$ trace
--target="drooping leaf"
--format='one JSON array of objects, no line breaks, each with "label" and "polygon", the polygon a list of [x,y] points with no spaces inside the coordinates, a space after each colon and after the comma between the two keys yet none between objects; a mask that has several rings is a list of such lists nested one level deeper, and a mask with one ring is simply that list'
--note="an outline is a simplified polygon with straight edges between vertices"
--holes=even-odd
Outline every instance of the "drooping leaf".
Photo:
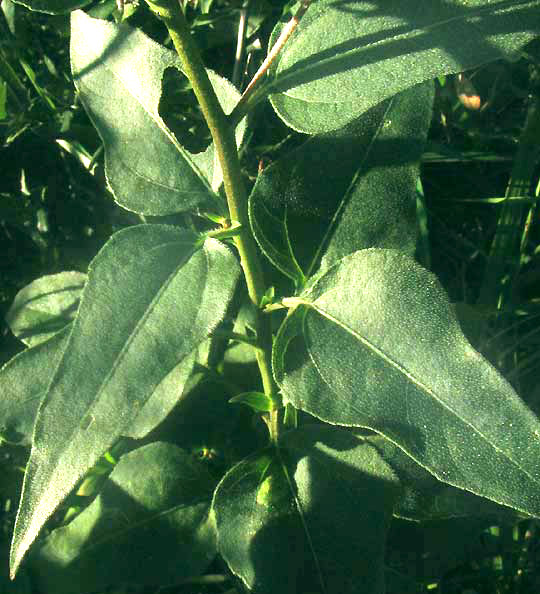
[{"label": "drooping leaf", "polygon": [[30,568],[40,591],[58,594],[82,594],[103,590],[115,584],[127,584],[167,586],[203,572],[216,554],[215,526],[209,514],[214,482],[204,464],[174,445],[156,442],[131,452],[121,458],[95,500],[69,524],[53,531],[31,558]]},{"label": "drooping leaf", "polygon": [[13,334],[28,346],[34,346],[47,340],[73,320],[77,311],[80,297],[86,278],[86,274],[74,271],[40,277],[19,291],[6,315],[6,320]]},{"label": "drooping leaf", "polygon": [[[254,455],[235,466],[224,477],[216,490],[213,503],[218,533],[218,550],[234,573],[256,594],[309,592],[314,594],[340,592],[380,593],[384,591],[382,564],[385,538],[397,485],[396,476],[369,444],[363,443],[344,430],[325,426],[306,426],[283,436],[278,454],[270,448]],[[283,550],[284,542],[287,546],[286,555]]]},{"label": "drooping leaf", "polygon": [[419,465],[399,447],[381,436],[366,437],[367,442],[374,446],[383,459],[389,464],[399,478],[401,486],[401,492],[395,503],[394,512],[395,517],[416,521],[422,521],[447,520],[453,518],[490,518],[496,521],[514,522],[521,516],[514,510],[497,504],[489,500],[441,482]]},{"label": "drooping leaf", "polygon": [[416,181],[419,174],[419,163],[431,119],[433,84],[427,83],[406,91],[370,110],[351,124],[336,132],[314,136],[297,149],[266,168],[259,176],[250,197],[250,221],[254,235],[264,253],[281,271],[302,286],[304,277],[312,274],[323,257],[323,266],[327,267],[348,253],[370,247],[391,247],[413,254],[416,240]]},{"label": "drooping leaf", "polygon": [[174,368],[192,355],[193,351],[217,325],[225,313],[239,275],[239,267],[233,254],[218,241],[207,239],[202,246],[195,234],[165,225],[142,225],[121,230],[113,236],[92,262],[78,313],[63,357],[52,379],[40,408],[34,431],[32,450],[27,469],[12,544],[11,568],[14,573],[28,548],[47,519],[85,473],[119,436],[128,434],[136,417],[162,381]]},{"label": "drooping leaf", "polygon": [[47,341],[29,348],[15,356],[0,369],[0,383],[2,395],[0,399],[0,433],[2,437],[10,442],[26,446],[31,444],[33,429],[39,405],[44,395],[53,373],[64,351],[70,330],[69,326],[60,331]]},{"label": "drooping leaf", "polygon": [[[191,154],[181,146],[163,121],[158,112],[163,74],[167,67],[181,69],[180,61],[175,53],[160,46],[142,33],[124,24],[118,25],[90,17],[80,10],[71,16],[71,61],[74,80],[84,105],[104,143],[107,179],[119,204],[129,210],[148,215],[164,215],[187,210],[199,204],[217,199],[211,188],[219,185],[221,175],[215,166],[213,145],[203,153]],[[232,85],[216,74],[209,71],[211,81],[225,110],[230,111],[240,96]],[[237,138],[240,142],[243,128],[239,127]]]},{"label": "drooping leaf", "polygon": [[[540,2],[536,0],[432,0],[420,3],[416,0],[391,0],[367,3],[361,0],[322,0],[312,4],[278,58],[273,70],[276,77],[273,86],[276,92],[272,100],[275,109],[288,125],[300,131],[311,133],[331,130],[342,126],[373,106],[406,88],[441,75],[460,72],[493,60],[509,56],[540,34]],[[270,42],[270,47],[284,25],[278,24]]]},{"label": "drooping leaf", "polygon": [[301,303],[288,315],[277,336],[273,353],[274,372],[285,401],[330,423],[368,427],[387,437],[441,481],[535,516],[540,516],[540,475],[537,462],[540,455],[540,423],[496,370],[467,342],[460,329],[448,299],[434,276],[405,255],[393,250],[370,249],[357,252],[344,258],[319,278],[295,301]]},{"label": "drooping leaf", "polygon": [[42,12],[50,14],[65,14],[89,4],[93,1],[91,0],[13,0],[16,4],[20,4],[34,11]]}]

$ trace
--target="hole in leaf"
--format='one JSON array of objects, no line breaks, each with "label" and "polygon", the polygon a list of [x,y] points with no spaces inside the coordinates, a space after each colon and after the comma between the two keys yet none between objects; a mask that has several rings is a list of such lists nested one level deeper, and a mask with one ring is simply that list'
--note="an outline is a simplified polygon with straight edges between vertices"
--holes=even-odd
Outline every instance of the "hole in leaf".
[{"label": "hole in leaf", "polygon": [[197,102],[194,92],[186,76],[173,66],[165,69],[162,81],[162,92],[157,112],[182,146],[192,154],[203,152],[211,144],[211,135]]}]

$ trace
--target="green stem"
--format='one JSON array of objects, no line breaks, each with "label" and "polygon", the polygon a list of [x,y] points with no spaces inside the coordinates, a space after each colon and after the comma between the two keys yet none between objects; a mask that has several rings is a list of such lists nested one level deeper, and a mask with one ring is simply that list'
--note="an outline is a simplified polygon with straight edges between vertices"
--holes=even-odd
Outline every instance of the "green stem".
[{"label": "green stem", "polygon": [[[265,393],[277,402],[277,392],[271,372],[271,360],[272,338],[270,320],[262,312],[259,306],[265,291],[265,285],[255,243],[250,231],[247,206],[247,195],[242,176],[234,134],[234,128],[230,126],[226,116],[220,105],[209,79],[197,47],[193,39],[180,6],[175,0],[146,1],[150,8],[166,25],[176,50],[182,62],[183,69],[192,86],[211,134],[222,171],[230,218],[241,225],[239,232],[233,239],[238,251],[247,286],[250,299],[256,308],[256,329],[259,348],[256,352],[257,360]],[[272,441],[277,441],[277,430],[271,434]]]}]

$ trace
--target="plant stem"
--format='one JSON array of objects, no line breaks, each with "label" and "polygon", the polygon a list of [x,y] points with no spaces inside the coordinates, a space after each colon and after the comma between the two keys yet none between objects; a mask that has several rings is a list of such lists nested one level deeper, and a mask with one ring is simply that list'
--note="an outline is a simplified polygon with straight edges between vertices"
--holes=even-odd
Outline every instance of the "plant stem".
[{"label": "plant stem", "polygon": [[[269,320],[259,307],[265,291],[265,285],[255,243],[250,231],[247,207],[247,195],[242,176],[234,134],[234,128],[230,126],[226,116],[220,105],[209,79],[197,47],[192,37],[179,3],[174,0],[146,0],[151,10],[161,18],[167,27],[175,48],[182,62],[184,72],[190,81],[212,136],[222,171],[230,218],[240,224],[239,234],[233,239],[238,251],[250,299],[256,308],[256,331],[259,348],[255,351],[265,394],[277,402],[277,391],[272,377],[271,364],[272,334]],[[271,439],[276,443],[278,436],[278,430],[271,433]]]}]

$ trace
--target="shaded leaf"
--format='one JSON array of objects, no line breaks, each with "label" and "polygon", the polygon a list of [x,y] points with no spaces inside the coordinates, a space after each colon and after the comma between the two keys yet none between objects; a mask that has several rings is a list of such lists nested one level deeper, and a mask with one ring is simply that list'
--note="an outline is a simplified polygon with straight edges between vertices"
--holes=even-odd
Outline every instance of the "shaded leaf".
[{"label": "shaded leaf", "polygon": [[40,591],[58,594],[82,594],[102,590],[112,585],[129,583],[167,586],[186,578],[201,574],[216,555],[216,542],[214,522],[208,516],[214,483],[205,466],[175,445],[157,442],[135,450],[122,457],[95,500],[67,526],[58,528],[51,533],[32,557],[30,567]]},{"label": "shaded leaf", "polygon": [[27,446],[31,444],[33,428],[39,405],[44,395],[53,373],[64,351],[71,327],[66,327],[49,340],[27,349],[14,357],[3,366],[0,371],[0,384],[2,391],[2,396],[0,400],[0,433],[3,438],[11,442]]},{"label": "shaded leaf", "polygon": [[[371,107],[406,88],[441,75],[460,72],[499,58],[508,57],[540,34],[540,2],[536,0],[470,0],[431,0],[425,3],[414,0],[389,0],[384,2],[368,3],[358,0],[322,0],[312,4],[301,21],[296,32],[279,55],[273,71],[276,76],[273,87],[279,95],[274,95],[272,101],[275,109],[288,125],[302,132],[322,132],[340,127]],[[283,24],[278,24],[273,34],[273,40],[279,33]]]},{"label": "shaded leaf", "polygon": [[6,315],[6,321],[14,335],[28,346],[33,346],[47,340],[73,320],[76,314],[82,290],[87,278],[86,274],[74,271],[44,276],[34,281],[19,291]]},{"label": "shaded leaf", "polygon": [[[218,549],[234,573],[255,593],[290,593],[303,592],[318,593],[349,592],[378,593],[384,591],[382,564],[385,538],[397,485],[397,478],[371,445],[359,441],[347,431],[326,426],[307,426],[284,435],[278,452],[269,448],[241,462],[227,473],[216,489],[213,504],[218,532]],[[283,543],[287,543],[287,553],[283,555]]]},{"label": "shaded leaf", "polygon": [[540,477],[537,461],[540,454],[540,423],[500,375],[465,339],[456,320],[452,306],[434,276],[405,255],[393,250],[370,249],[357,252],[344,258],[313,283],[296,301],[299,305],[288,315],[276,339],[273,356],[274,372],[285,401],[330,423],[367,427],[384,435],[440,480],[532,515],[540,516]]},{"label": "shaded leaf", "polygon": [[250,221],[255,237],[266,256],[299,286],[304,285],[304,277],[312,274],[322,259],[325,269],[348,253],[368,247],[391,247],[413,254],[416,240],[416,183],[419,173],[419,164],[430,123],[433,97],[433,85],[428,83],[406,91],[370,110],[351,124],[336,132],[314,136],[298,148],[266,168],[259,176],[250,196]]},{"label": "shaded leaf", "polygon": [[274,409],[274,404],[271,398],[262,392],[246,392],[237,395],[229,400],[230,403],[237,403],[244,404],[249,407],[258,412],[267,412]]},{"label": "shaded leaf", "polygon": [[128,434],[134,421],[159,384],[174,368],[192,355],[194,349],[201,344],[224,316],[239,275],[239,267],[233,254],[216,240],[207,239],[198,249],[200,239],[195,234],[165,225],[140,225],[120,231],[110,239],[91,264],[79,311],[63,357],[52,379],[38,413],[12,545],[12,574],[45,522],[78,481],[119,436]]},{"label": "shaded leaf", "polygon": [[[181,146],[163,121],[158,112],[163,72],[172,67],[181,70],[180,60],[175,53],[160,46],[142,33],[124,24],[118,25],[90,17],[80,10],[72,14],[71,57],[73,77],[84,105],[104,143],[107,179],[119,204],[129,210],[148,215],[164,215],[187,210],[200,204],[218,199],[211,189],[219,186],[221,175],[214,165],[214,150],[212,145],[203,153],[191,154]],[[210,79],[225,110],[232,109],[239,95],[232,85],[216,74],[209,72]],[[239,128],[237,137],[240,142],[243,128]]]},{"label": "shaded leaf", "polygon": [[371,436],[366,438],[367,442],[374,446],[382,458],[389,464],[400,479],[401,491],[394,508],[394,516],[415,521],[423,521],[444,520],[454,518],[489,518],[493,521],[500,521],[514,522],[521,517],[515,510],[497,504],[489,500],[441,482],[419,465],[400,448],[388,440],[380,436]]},{"label": "shaded leaf", "polygon": [[92,3],[92,0],[13,0],[16,4],[20,4],[32,10],[52,14],[62,14],[67,13]]}]

